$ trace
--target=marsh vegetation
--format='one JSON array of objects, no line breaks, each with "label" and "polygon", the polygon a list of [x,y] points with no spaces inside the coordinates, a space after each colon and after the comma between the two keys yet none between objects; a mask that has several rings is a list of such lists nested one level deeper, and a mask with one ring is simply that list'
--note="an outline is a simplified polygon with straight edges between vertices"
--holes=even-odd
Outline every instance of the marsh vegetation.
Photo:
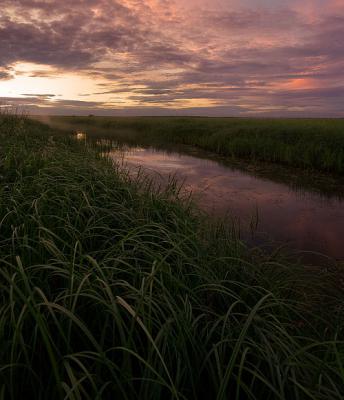
[{"label": "marsh vegetation", "polygon": [[49,121],[52,125],[67,128],[83,129],[95,136],[104,134],[115,139],[136,144],[161,145],[182,144],[194,146],[228,157],[257,161],[264,161],[309,170],[313,170],[340,175],[344,173],[344,119],[272,119],[212,118],[147,117],[129,118],[107,117],[94,117],[52,117]]},{"label": "marsh vegetation", "polygon": [[[78,132],[85,138],[87,132],[87,141],[102,147],[103,151],[112,155],[117,161],[123,158],[130,170],[142,169],[154,180],[160,182],[162,176],[175,175],[180,182],[186,182],[182,187],[196,195],[198,204],[205,210],[216,216],[231,218],[236,220],[239,236],[253,245],[283,246],[303,253],[307,260],[318,259],[321,253],[340,260],[344,258],[344,252],[341,239],[344,233],[344,174],[314,163],[307,163],[309,156],[317,147],[322,156],[331,153],[333,160],[340,164],[342,148],[339,143],[344,137],[343,120],[292,120],[215,118],[127,118],[89,116],[91,117],[50,117],[47,122],[67,133]],[[245,154],[238,150],[238,143],[246,150]],[[338,148],[332,144],[334,137],[338,142]],[[118,147],[123,147],[123,154],[119,156]],[[288,152],[292,155],[292,159],[285,158]]]},{"label": "marsh vegetation", "polygon": [[155,190],[147,178],[140,176],[135,179],[92,147],[60,134],[37,122],[3,117],[1,121],[0,142],[0,398],[71,399],[176,399],[216,398],[221,399],[341,399],[344,391],[343,284],[340,266],[333,264],[332,268],[308,267],[277,253],[267,254],[257,249],[250,249],[231,233],[230,227],[209,221],[192,202],[180,198],[178,188],[173,181],[162,190]]}]

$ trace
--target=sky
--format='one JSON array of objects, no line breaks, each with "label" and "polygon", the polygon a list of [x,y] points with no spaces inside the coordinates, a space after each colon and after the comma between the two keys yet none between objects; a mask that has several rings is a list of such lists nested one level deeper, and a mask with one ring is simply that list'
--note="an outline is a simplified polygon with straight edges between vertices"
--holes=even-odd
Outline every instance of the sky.
[{"label": "sky", "polygon": [[0,107],[18,106],[33,114],[158,115],[329,117],[344,117],[344,0],[93,0],[1,0],[0,19]]}]

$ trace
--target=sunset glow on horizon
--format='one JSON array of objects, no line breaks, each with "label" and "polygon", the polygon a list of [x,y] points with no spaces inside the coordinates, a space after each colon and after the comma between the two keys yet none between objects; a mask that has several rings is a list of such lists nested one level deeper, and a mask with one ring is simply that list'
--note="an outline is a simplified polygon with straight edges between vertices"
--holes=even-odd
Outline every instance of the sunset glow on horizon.
[{"label": "sunset glow on horizon", "polygon": [[280,0],[121,0],[58,0],[3,0],[0,15],[0,103],[4,106],[21,106],[35,114],[179,115],[240,116],[260,115],[275,116],[344,117],[344,1],[332,0],[292,0],[288,2]]}]

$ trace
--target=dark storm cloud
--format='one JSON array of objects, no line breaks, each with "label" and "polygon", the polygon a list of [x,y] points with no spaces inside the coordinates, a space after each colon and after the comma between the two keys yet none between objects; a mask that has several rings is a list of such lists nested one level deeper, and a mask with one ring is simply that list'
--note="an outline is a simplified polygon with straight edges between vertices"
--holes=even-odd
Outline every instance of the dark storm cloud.
[{"label": "dark storm cloud", "polygon": [[[115,65],[111,73],[117,70],[124,73],[163,64],[177,64],[184,63],[190,60],[190,55],[159,35],[146,22],[141,19],[140,15],[129,7],[111,0],[87,1],[79,0],[71,2],[61,1],[12,1],[5,0],[3,8],[8,7],[7,15],[0,17],[0,65],[8,65],[18,61],[30,62],[55,66],[60,68],[79,69],[89,68],[96,62],[101,62],[103,58],[111,53],[119,53],[130,52],[137,61],[128,65]],[[9,11],[14,8],[15,12],[14,17]]]},{"label": "dark storm cloud", "polygon": [[67,100],[58,100],[54,102],[54,105],[58,107],[58,106],[65,107],[81,107],[85,108],[94,107],[102,107],[103,105],[103,103],[91,101],[68,100]]},{"label": "dark storm cloud", "polygon": [[22,96],[32,97],[39,98],[50,98],[55,97],[55,94],[22,94]]},{"label": "dark storm cloud", "polygon": [[66,36],[61,33],[57,33],[49,26],[45,24],[38,26],[25,23],[14,23],[8,20],[4,21],[2,19],[0,27],[0,64],[5,65],[11,64],[17,61],[24,61],[42,64],[54,65],[54,66],[75,68],[89,63],[93,60],[94,56],[91,52],[78,48],[73,41],[66,40]]},{"label": "dark storm cloud", "polygon": [[6,80],[11,78],[11,74],[9,74],[8,72],[4,71],[1,71],[0,69],[0,80]]},{"label": "dark storm cloud", "polygon": [[43,103],[46,107],[65,108],[77,108],[86,110],[93,107],[101,108],[105,105],[100,102],[87,101],[67,100],[57,100],[52,103],[49,101],[49,96],[43,97],[45,96],[33,96],[24,100],[24,104],[22,99],[16,97],[15,102],[22,105],[37,104],[41,104],[43,98]]}]

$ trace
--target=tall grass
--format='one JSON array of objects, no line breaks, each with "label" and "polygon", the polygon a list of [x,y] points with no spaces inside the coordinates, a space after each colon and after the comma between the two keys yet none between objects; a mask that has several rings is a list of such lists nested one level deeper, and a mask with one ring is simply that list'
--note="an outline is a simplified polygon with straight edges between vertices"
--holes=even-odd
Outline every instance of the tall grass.
[{"label": "tall grass", "polygon": [[51,123],[64,127],[78,127],[82,126],[92,135],[103,134],[130,142],[148,144],[183,144],[195,146],[214,152],[227,157],[235,157],[255,161],[264,161],[337,174],[344,174],[344,119],[257,119],[213,118],[123,118],[98,117],[52,117]]},{"label": "tall grass", "polygon": [[144,179],[131,180],[126,173],[98,154],[94,149],[80,145],[70,138],[55,136],[43,125],[18,122],[17,128],[4,124],[1,129],[0,168],[0,399],[162,399],[342,399],[344,390],[343,291],[337,269],[308,268],[277,255],[269,255],[247,248],[233,236],[225,225],[214,225],[203,217],[192,204],[180,200],[173,188],[158,192]]}]

